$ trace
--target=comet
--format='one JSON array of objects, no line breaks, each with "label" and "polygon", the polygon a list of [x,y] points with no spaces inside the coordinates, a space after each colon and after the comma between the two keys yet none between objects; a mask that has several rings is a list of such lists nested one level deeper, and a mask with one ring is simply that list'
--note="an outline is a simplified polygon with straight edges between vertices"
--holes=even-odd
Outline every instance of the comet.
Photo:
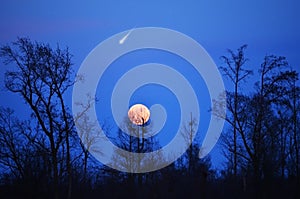
[{"label": "comet", "polygon": [[127,39],[131,33],[134,29],[133,27],[132,29],[128,31],[128,32],[123,38],[119,40],[119,44],[121,44],[122,45]]}]

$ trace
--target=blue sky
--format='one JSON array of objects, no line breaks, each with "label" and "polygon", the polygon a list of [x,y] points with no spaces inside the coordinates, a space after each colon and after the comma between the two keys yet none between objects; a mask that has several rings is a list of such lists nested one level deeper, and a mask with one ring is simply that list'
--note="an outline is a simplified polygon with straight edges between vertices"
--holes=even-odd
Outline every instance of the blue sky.
[{"label": "blue sky", "polygon": [[[116,0],[98,1],[94,0],[88,1],[61,1],[57,0],[47,1],[30,0],[26,1],[9,0],[5,1],[1,0],[0,5],[0,45],[12,42],[19,36],[26,36],[34,40],[50,43],[54,45],[58,43],[62,46],[68,46],[73,56],[75,72],[89,52],[100,42],[117,33],[137,27],[162,27],[177,30],[193,38],[203,46],[211,56],[217,65],[221,65],[220,56],[225,54],[227,48],[235,49],[244,44],[248,44],[247,55],[250,60],[248,64],[249,69],[256,70],[266,54],[272,54],[286,56],[290,64],[300,72],[300,61],[299,57],[300,47],[300,3],[296,0],[254,0],[250,1],[236,0],[212,0],[208,1],[200,0],[173,1],[153,0],[140,0],[126,1]],[[17,114],[23,115],[26,110],[20,102],[20,98],[1,90],[0,95],[0,105],[15,107]],[[6,67],[0,67],[0,85],[3,89],[3,77]],[[230,84],[225,83],[227,88],[231,89]]]},{"label": "blue sky", "polygon": [[14,40],[18,36],[28,36],[39,41],[58,42],[69,46],[80,63],[83,58],[95,45],[113,34],[135,27],[152,26],[166,27],[180,31],[199,41],[216,59],[223,53],[226,48],[237,48],[240,44],[248,43],[252,53],[276,53],[289,55],[291,60],[294,61],[300,42],[300,26],[298,22],[300,5],[297,0],[267,0],[261,1],[257,0],[249,1],[231,0],[227,1],[217,0],[205,1],[201,0],[173,1],[148,1],[144,0],[120,1],[113,0],[109,1],[40,1],[36,0],[22,1],[11,0],[5,2],[1,1],[0,13],[1,21],[0,43]]},{"label": "blue sky", "polygon": [[22,1],[11,0],[11,1],[1,1],[0,12],[1,21],[0,22],[0,44],[6,43],[15,40],[17,36],[28,36],[34,40],[50,42],[54,44],[58,42],[62,45],[68,45],[75,56],[75,64],[79,65],[86,55],[92,49],[101,41],[116,33],[135,27],[154,26],[169,28],[182,32],[190,36],[203,45],[217,63],[220,56],[224,54],[226,48],[236,48],[245,43],[249,44],[249,50],[250,56],[255,62],[261,60],[266,53],[274,53],[287,56],[293,66],[298,64],[297,57],[300,46],[300,26],[297,20],[300,16],[299,10],[300,4],[297,0],[267,0],[261,1],[257,0],[249,1],[231,0],[227,1],[217,0],[205,1],[201,0],[173,1],[160,1],[156,0],[150,1],[141,0],[125,1],[74,1],[40,1],[36,0]]}]

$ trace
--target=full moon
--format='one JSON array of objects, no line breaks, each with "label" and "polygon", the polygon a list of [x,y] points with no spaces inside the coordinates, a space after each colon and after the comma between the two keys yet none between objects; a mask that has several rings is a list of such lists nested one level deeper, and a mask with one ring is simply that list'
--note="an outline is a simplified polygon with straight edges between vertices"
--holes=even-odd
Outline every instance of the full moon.
[{"label": "full moon", "polygon": [[131,106],[128,112],[128,116],[130,120],[133,124],[139,125],[143,125],[149,120],[150,116],[150,112],[148,108],[145,105],[141,104],[136,104],[132,106]]}]

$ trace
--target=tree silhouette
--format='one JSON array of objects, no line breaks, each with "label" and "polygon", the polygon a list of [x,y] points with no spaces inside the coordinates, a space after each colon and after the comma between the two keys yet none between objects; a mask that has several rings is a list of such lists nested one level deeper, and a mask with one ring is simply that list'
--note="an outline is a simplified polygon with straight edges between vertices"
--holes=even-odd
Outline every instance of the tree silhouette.
[{"label": "tree silhouette", "polygon": [[0,139],[1,143],[0,154],[0,161],[1,165],[11,172],[14,176],[14,178],[21,179],[26,178],[26,173],[25,162],[29,160],[23,152],[31,149],[26,149],[26,145],[28,141],[25,136],[25,131],[29,130],[28,124],[22,122],[17,119],[13,114],[13,110],[6,108],[0,107]]},{"label": "tree silhouette", "polygon": [[92,147],[98,142],[102,140],[103,138],[100,133],[98,129],[97,131],[96,125],[97,121],[91,121],[91,120],[87,112],[92,108],[93,104],[97,102],[97,100],[89,95],[87,96],[88,100],[87,104],[84,104],[77,102],[74,103],[78,106],[81,106],[83,111],[74,117],[74,121],[76,125],[77,133],[80,139],[80,144],[81,150],[83,154],[83,178],[82,182],[87,184],[88,163],[88,161],[90,157],[90,150],[92,150],[98,153],[102,153],[101,150],[98,150],[99,147]]},{"label": "tree silhouette", "polygon": [[228,106],[232,107],[232,109],[230,108],[231,113],[233,118],[232,126],[233,130],[233,151],[232,149],[233,157],[233,174],[236,178],[237,174],[238,165],[237,144],[237,133],[238,107],[239,103],[238,102],[238,98],[240,85],[241,81],[245,80],[245,78],[253,73],[251,70],[247,70],[243,68],[246,66],[244,66],[247,61],[247,58],[245,58],[245,54],[244,52],[247,47],[247,45],[242,45],[237,51],[237,53],[233,52],[232,50],[228,50],[230,57],[223,56],[221,57],[224,62],[226,66],[219,67],[234,85],[234,91],[232,92],[233,98],[232,102],[229,103],[232,103]]},{"label": "tree silhouette", "polygon": [[[4,82],[6,90],[20,95],[31,111],[30,118],[20,120],[11,108],[0,107],[0,198],[7,198],[86,198],[128,198],[222,198],[226,197],[237,198],[299,198],[299,188],[300,106],[300,91],[298,73],[290,67],[285,57],[270,55],[265,56],[255,75],[257,82],[253,85],[245,80],[253,72],[245,68],[247,61],[245,53],[246,45],[241,46],[237,51],[228,50],[229,55],[221,57],[223,64],[220,68],[232,84],[233,88],[219,96],[221,100],[213,99],[211,113],[226,120],[227,124],[222,134],[220,142],[226,161],[218,168],[213,167],[209,156],[200,159],[201,145],[198,135],[197,122],[193,116],[186,118],[187,123],[181,130],[181,135],[189,146],[186,152],[169,166],[153,172],[141,173],[134,173],[144,167],[155,168],[165,165],[167,158],[159,151],[161,147],[155,136],[149,137],[144,135],[151,134],[151,124],[135,125],[126,117],[122,129],[128,130],[131,136],[121,130],[116,132],[104,124],[98,124],[90,119],[88,112],[97,101],[94,96],[88,96],[87,104],[74,103],[84,111],[72,117],[67,106],[67,93],[77,79],[73,75],[71,57],[68,49],[52,48],[47,44],[33,42],[26,38],[20,38],[10,45],[5,45],[0,48],[0,56],[6,65],[10,67],[5,74]],[[118,148],[115,152],[110,164],[129,172],[121,172],[97,162],[90,153],[91,149],[101,153],[101,136],[103,132]],[[224,100],[226,96],[227,113],[225,117],[220,111],[225,105]],[[129,155],[123,150],[137,154],[147,153],[152,155]],[[97,132],[97,125],[101,126],[102,132]],[[247,92],[243,92],[243,88],[247,88]]]},{"label": "tree silhouette", "polygon": [[[250,94],[232,92],[227,92],[227,105],[228,113],[225,119],[230,125],[235,133],[231,137],[231,132],[222,134],[222,143],[225,149],[225,154],[228,159],[228,169],[239,163],[240,166],[237,172],[243,185],[243,190],[248,192],[248,188],[255,188],[255,197],[259,198],[264,197],[271,197],[272,187],[279,176],[284,180],[287,167],[286,164],[290,156],[297,157],[297,148],[292,135],[298,134],[292,132],[294,124],[297,124],[297,116],[295,119],[294,106],[295,102],[294,93],[295,87],[292,86],[298,78],[298,74],[290,68],[285,58],[280,56],[268,55],[264,59],[258,71],[259,79],[254,86],[254,91]],[[215,99],[214,103],[213,114],[220,116],[218,113],[219,101]],[[224,58],[228,66],[231,64],[231,59]],[[233,71],[230,66],[229,69],[221,68],[226,72]],[[247,71],[242,77],[246,77],[250,72]],[[286,122],[286,118],[290,118],[291,123]],[[237,155],[232,160],[230,154]],[[233,81],[235,76],[229,77]]]},{"label": "tree silhouette", "polygon": [[58,154],[61,147],[65,144],[66,148],[66,161],[69,181],[68,184],[68,197],[71,197],[71,192],[72,176],[71,172],[70,135],[73,130],[73,122],[63,97],[66,92],[74,83],[71,77],[72,71],[71,56],[67,48],[63,50],[58,46],[53,50],[49,45],[30,41],[28,38],[20,38],[15,42],[10,45],[1,46],[0,55],[4,60],[4,64],[12,64],[16,66],[16,70],[7,71],[5,75],[5,85],[8,90],[14,93],[18,93],[30,107],[32,111],[32,115],[38,122],[42,131],[47,138],[50,144],[50,148],[52,159],[52,169],[54,184],[54,192],[55,198],[58,198],[59,167]]}]

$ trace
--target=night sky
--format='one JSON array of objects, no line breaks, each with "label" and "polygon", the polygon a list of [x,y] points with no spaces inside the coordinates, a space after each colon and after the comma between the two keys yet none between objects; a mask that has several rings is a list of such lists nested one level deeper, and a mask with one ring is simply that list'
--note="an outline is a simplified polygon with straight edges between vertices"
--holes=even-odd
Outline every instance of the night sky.
[{"label": "night sky", "polygon": [[[236,49],[244,44],[249,44],[245,55],[250,59],[246,66],[256,72],[265,55],[274,54],[286,57],[290,65],[300,72],[300,61],[299,57],[300,47],[300,2],[296,0],[254,0],[250,1],[232,0],[225,1],[217,0],[206,1],[202,0],[170,1],[148,0],[118,1],[114,0],[104,1],[60,1],[56,0],[48,1],[29,0],[25,1],[10,0],[5,1],[1,0],[0,7],[0,45],[4,45],[24,36],[36,41],[49,43],[54,47],[57,43],[62,47],[68,46],[73,56],[74,70],[77,71],[83,61],[90,51],[102,41],[117,33],[140,27],[160,27],[172,29],[183,33],[200,43],[219,67],[222,63],[219,57],[226,54],[226,49]],[[28,111],[19,97],[5,91],[3,83],[4,73],[9,67],[0,67],[0,105],[12,107],[20,117],[28,117]],[[212,159],[216,164],[220,163],[220,153],[217,147],[212,153]],[[140,62],[149,61],[143,54],[144,52],[140,52],[142,58]],[[226,89],[232,89],[231,85],[224,78]],[[71,94],[67,97],[67,103],[71,105]],[[248,81],[255,81],[255,75]],[[156,51],[150,54],[155,57]]]}]

